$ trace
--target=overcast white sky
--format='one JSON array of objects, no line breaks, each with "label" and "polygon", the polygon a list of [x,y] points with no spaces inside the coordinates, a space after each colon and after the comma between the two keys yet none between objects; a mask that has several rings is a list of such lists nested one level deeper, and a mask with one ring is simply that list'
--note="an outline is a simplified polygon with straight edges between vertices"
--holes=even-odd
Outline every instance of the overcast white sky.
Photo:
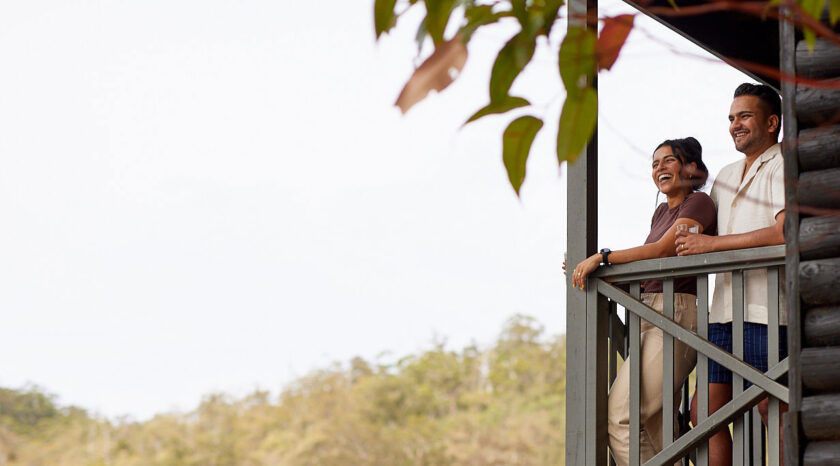
[{"label": "overcast white sky", "polygon": [[[502,26],[475,36],[465,72],[450,88],[401,115],[392,104],[414,67],[416,15],[377,44],[373,37],[372,0],[312,2],[283,0],[55,1],[0,3],[0,219],[0,386],[42,385],[61,399],[107,416],[129,415],[141,419],[161,411],[193,409],[203,395],[218,390],[240,396],[258,387],[276,392],[294,377],[358,355],[371,359],[387,351],[386,360],[428,348],[435,337],[445,337],[452,348],[492,342],[507,318],[518,312],[536,317],[552,334],[564,332],[565,166],[558,170],[553,151],[557,116],[563,98],[554,52],[543,46],[513,89],[538,105],[529,112],[547,120],[535,144],[521,200],[510,189],[501,160],[501,132],[511,116],[490,117],[459,130],[464,120],[487,101],[487,82],[494,55],[515,29]],[[727,114],[734,87],[749,78],[719,63],[651,21],[640,18],[615,68],[600,77],[601,245],[614,249],[640,244],[647,234],[656,191],[649,175],[649,153],[663,139],[693,135],[704,145],[706,162],[713,173],[738,157],[727,134]],[[606,0],[603,13],[616,14],[629,8]]]}]

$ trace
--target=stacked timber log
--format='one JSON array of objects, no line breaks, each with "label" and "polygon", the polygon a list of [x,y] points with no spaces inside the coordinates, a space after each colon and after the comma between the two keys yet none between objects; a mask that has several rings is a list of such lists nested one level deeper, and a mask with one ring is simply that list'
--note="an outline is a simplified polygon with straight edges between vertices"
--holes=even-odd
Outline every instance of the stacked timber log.
[{"label": "stacked timber log", "polygon": [[838,85],[834,88],[809,86],[800,81],[796,88],[795,103],[796,125],[798,132],[796,142],[799,177],[797,191],[800,209],[798,234],[799,256],[799,285],[802,338],[799,358],[802,392],[800,417],[802,437],[799,443],[804,449],[801,459],[804,465],[838,464],[840,460],[840,46],[827,40],[818,40],[812,52],[803,39],[796,46],[796,77]]}]

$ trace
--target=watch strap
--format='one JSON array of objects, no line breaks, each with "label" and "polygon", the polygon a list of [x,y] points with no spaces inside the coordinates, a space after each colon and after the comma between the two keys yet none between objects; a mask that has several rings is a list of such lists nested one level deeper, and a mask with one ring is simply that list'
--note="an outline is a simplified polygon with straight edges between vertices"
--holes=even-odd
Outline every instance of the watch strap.
[{"label": "watch strap", "polygon": [[607,265],[607,266],[611,265],[609,261],[608,257],[611,252],[611,250],[607,248],[604,248],[599,251],[602,257],[602,265]]}]

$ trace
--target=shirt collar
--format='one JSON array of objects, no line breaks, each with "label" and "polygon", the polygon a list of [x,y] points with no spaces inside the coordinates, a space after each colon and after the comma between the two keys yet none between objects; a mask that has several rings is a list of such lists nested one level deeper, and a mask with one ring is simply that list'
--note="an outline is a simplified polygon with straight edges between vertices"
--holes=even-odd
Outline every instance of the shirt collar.
[{"label": "shirt collar", "polygon": [[[747,187],[755,176],[762,165],[771,160],[780,153],[780,143],[775,143],[763,152],[752,165],[748,173],[746,173],[738,188],[738,193]],[[744,159],[742,167],[747,163]]]},{"label": "shirt collar", "polygon": [[781,153],[781,144],[777,142],[762,153],[759,157],[757,161],[763,163],[773,159],[777,155]]}]

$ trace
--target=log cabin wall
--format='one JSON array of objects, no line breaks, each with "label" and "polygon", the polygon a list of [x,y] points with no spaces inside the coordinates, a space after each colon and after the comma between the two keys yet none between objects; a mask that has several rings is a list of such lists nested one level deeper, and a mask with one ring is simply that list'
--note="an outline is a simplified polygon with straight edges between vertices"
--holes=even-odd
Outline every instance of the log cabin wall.
[{"label": "log cabin wall", "polygon": [[[790,324],[789,347],[791,351],[791,415],[785,428],[791,430],[786,437],[786,464],[823,465],[840,463],[840,46],[828,40],[818,39],[812,51],[792,28],[788,33],[788,55],[794,62],[796,76],[836,86],[832,88],[812,86],[802,80],[782,86],[785,101],[785,132],[786,184],[790,185],[787,198],[789,222],[786,226],[788,249],[788,277]],[[782,27],[782,71],[785,72],[785,33]]]}]

